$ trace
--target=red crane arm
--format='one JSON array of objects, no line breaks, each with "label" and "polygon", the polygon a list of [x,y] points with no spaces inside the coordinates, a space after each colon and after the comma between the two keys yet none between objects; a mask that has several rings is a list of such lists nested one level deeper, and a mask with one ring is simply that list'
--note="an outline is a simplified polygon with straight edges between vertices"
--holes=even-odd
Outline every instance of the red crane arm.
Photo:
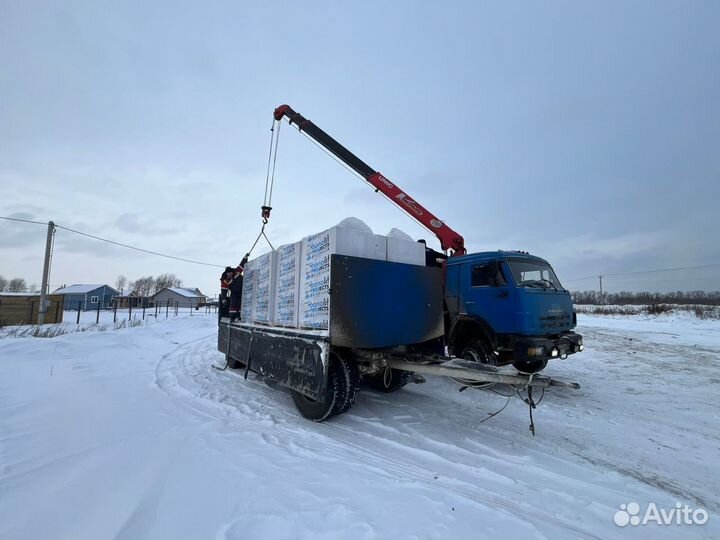
[{"label": "red crane arm", "polygon": [[279,121],[284,117],[288,118],[290,124],[294,124],[311,138],[371,184],[376,190],[381,192],[430,231],[437,236],[444,251],[452,250],[451,255],[462,255],[466,253],[463,237],[448,226],[383,175],[366,164],[346,148],[328,134],[287,105],[282,105],[274,110],[274,118]]}]

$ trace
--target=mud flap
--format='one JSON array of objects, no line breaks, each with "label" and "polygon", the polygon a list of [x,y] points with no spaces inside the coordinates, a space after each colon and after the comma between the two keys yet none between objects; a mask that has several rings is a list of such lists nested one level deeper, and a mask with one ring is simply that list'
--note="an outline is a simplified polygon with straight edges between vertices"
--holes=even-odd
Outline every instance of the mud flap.
[{"label": "mud flap", "polygon": [[314,400],[324,401],[328,372],[329,344],[326,338],[276,329],[271,330],[255,326],[230,325],[221,321],[218,331],[218,350],[243,364],[249,361],[250,370],[278,383],[301,393]]}]

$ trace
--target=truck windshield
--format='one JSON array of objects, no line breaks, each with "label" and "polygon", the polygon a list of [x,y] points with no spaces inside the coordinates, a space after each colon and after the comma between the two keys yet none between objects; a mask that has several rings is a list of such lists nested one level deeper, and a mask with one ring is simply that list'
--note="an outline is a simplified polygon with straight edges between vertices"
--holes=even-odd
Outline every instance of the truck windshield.
[{"label": "truck windshield", "polygon": [[553,270],[549,264],[540,261],[524,259],[510,259],[507,262],[516,283],[520,287],[549,288],[556,290],[564,290]]}]

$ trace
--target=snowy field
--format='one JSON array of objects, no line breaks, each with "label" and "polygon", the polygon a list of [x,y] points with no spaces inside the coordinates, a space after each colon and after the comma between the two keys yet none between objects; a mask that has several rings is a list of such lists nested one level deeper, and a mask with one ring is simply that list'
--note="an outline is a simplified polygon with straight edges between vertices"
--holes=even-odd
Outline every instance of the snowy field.
[{"label": "snowy field", "polygon": [[[585,335],[586,351],[567,360],[552,362],[545,373],[581,383],[581,390],[553,389],[535,411],[537,437],[529,435],[527,406],[515,398],[499,416],[480,423],[507,400],[489,391],[464,391],[450,380],[432,379],[387,396],[364,389],[351,411],[322,425],[309,422],[298,416],[288,393],[252,377],[246,382],[236,372],[212,370],[210,364],[223,364],[223,356],[215,350],[216,322],[214,315],[184,315],[137,327],[73,333],[49,339],[6,337],[0,340],[0,538],[21,540],[43,538],[116,539],[453,538],[601,539],[628,538],[720,538],[720,399],[720,322],[683,316],[646,318],[580,316],[579,331]],[[616,525],[612,519],[623,503],[673,510],[676,503],[708,510],[706,525]]]}]

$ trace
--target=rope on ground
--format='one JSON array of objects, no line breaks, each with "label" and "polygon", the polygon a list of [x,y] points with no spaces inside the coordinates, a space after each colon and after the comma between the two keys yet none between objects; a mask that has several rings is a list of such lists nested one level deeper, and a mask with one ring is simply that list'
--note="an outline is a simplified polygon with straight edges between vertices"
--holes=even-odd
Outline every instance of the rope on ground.
[{"label": "rope on ground", "polygon": [[[543,387],[540,399],[537,401],[534,400],[532,394],[532,386],[528,384],[522,387],[515,386],[515,389],[519,398],[528,405],[529,411],[529,430],[534,438],[535,434],[535,427],[533,415],[533,410],[541,403],[544,398],[545,392],[545,388]],[[520,392],[523,388],[527,390],[527,396],[525,399]],[[529,382],[533,381],[531,377]]]},{"label": "rope on ground", "polygon": [[507,406],[510,402],[513,396],[514,395],[510,395],[507,400],[505,404],[502,408],[495,412],[491,414],[487,417],[480,421],[479,423],[482,423],[488,420],[501,413]]}]

